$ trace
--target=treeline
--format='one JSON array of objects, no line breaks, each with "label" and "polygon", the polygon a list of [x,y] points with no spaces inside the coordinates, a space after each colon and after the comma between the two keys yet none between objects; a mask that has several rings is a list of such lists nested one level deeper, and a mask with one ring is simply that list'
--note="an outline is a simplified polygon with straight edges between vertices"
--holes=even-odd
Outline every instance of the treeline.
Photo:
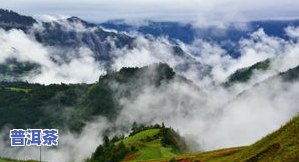
[{"label": "treeline", "polygon": [[159,135],[161,138],[161,143],[163,147],[170,147],[172,148],[174,152],[180,153],[188,151],[188,147],[185,140],[182,136],[178,135],[180,134],[171,128],[163,127],[160,130]]}]

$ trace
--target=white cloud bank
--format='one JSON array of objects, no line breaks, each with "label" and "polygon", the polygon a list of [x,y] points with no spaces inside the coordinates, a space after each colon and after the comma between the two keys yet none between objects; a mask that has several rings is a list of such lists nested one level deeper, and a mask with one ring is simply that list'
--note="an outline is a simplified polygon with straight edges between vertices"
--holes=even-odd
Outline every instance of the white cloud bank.
[{"label": "white cloud bank", "polygon": [[93,54],[91,50],[85,47],[80,47],[72,52],[77,53],[76,57],[71,58],[69,62],[63,62],[59,64],[54,62],[51,58],[53,56],[52,49],[54,47],[48,47],[44,46],[36,41],[31,37],[20,30],[15,30],[5,31],[0,28],[0,48],[2,51],[0,57],[0,62],[4,63],[6,59],[11,58],[15,58],[21,62],[27,62],[37,63],[41,65],[40,73],[37,75],[27,79],[32,82],[45,83],[43,84],[56,83],[62,83],[60,82],[69,83],[86,83],[90,83],[96,81],[99,76],[104,73],[103,69],[99,63],[94,59]]}]

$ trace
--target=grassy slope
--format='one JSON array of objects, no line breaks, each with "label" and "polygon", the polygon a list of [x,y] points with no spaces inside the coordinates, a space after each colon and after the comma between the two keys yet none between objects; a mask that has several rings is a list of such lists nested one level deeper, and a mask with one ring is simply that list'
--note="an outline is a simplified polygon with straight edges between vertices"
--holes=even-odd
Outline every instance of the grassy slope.
[{"label": "grassy slope", "polygon": [[7,87],[8,90],[16,92],[23,92],[28,93],[31,89],[20,88],[16,87]]},{"label": "grassy slope", "polygon": [[144,140],[148,137],[152,137],[158,134],[160,130],[161,129],[148,129],[150,130],[146,130],[138,133],[134,135],[127,138],[123,141],[125,145],[132,145],[137,143],[141,141],[142,140]]},{"label": "grassy slope", "polygon": [[223,158],[223,160],[230,161],[244,161],[248,162],[265,161],[265,162],[269,161],[276,162],[274,161],[281,162],[279,161],[286,162],[299,162],[299,114],[284,126],[278,130],[269,135],[265,137],[261,140],[237,153],[229,157]]},{"label": "grassy slope", "polygon": [[0,158],[0,162],[12,162],[12,160],[4,159]]},{"label": "grassy slope", "polygon": [[36,162],[38,161],[30,160],[23,161],[21,160],[16,160],[5,158],[0,158],[0,162]]},{"label": "grassy slope", "polygon": [[[175,156],[174,160],[182,162],[299,162],[299,115],[294,118],[284,126],[278,130],[270,134],[254,144],[249,146],[243,147],[230,148],[212,151],[201,153],[195,153]],[[171,160],[171,158],[166,159],[144,160],[142,161],[147,162],[167,162]]]},{"label": "grassy slope", "polygon": [[161,140],[156,137],[155,137],[160,131],[160,129],[150,129],[138,133],[125,139],[124,144],[129,147],[133,146],[138,149],[138,151],[132,154],[128,155],[125,159],[125,161],[136,161],[140,160],[141,161],[150,159],[165,158],[170,158],[176,156],[176,155],[173,151],[172,153],[172,148],[162,146],[160,141]]}]

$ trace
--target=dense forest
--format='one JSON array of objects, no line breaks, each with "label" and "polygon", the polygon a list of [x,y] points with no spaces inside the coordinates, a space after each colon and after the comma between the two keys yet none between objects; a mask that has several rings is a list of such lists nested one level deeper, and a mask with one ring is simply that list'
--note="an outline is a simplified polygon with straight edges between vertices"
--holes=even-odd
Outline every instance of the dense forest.
[{"label": "dense forest", "polygon": [[12,28],[27,29],[27,28],[32,26],[35,22],[36,24],[36,20],[29,16],[24,16],[17,13],[13,11],[2,9],[0,9],[1,20],[0,24],[2,28],[7,29],[7,30]]},{"label": "dense forest", "polygon": [[[68,128],[74,131],[78,131],[83,127],[85,122],[93,119],[94,116],[102,115],[111,120],[116,118],[121,107],[118,105],[117,99],[124,96],[129,97],[133,97],[137,92],[139,90],[146,86],[159,86],[175,78],[180,78],[182,81],[187,82],[187,80],[177,76],[169,66],[165,64],[155,64],[153,65],[141,68],[123,68],[118,72],[111,73],[104,76],[99,76],[99,81],[93,84],[58,84],[44,85],[25,82],[0,82],[0,128],[6,125],[10,125],[16,128],[25,128],[29,127],[40,128]],[[118,88],[111,86],[111,83],[119,84]]]}]

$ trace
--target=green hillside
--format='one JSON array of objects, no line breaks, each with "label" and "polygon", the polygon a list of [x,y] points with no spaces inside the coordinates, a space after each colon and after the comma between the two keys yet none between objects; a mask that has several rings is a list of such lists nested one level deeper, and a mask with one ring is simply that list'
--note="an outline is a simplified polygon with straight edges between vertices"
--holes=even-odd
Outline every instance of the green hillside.
[{"label": "green hillside", "polygon": [[[272,60],[268,59],[267,60],[259,62],[249,67],[242,68],[237,70],[232,74],[228,77],[228,79],[223,85],[227,87],[237,83],[243,83],[249,81],[252,77],[255,71],[265,71],[269,70],[270,65]],[[299,66],[296,67],[292,68],[284,72],[282,72],[275,76],[274,77],[280,76],[286,81],[293,81],[299,78]]]},{"label": "green hillside", "polygon": [[267,59],[267,60],[259,62],[249,67],[242,68],[237,70],[232,74],[230,75],[228,79],[224,84],[226,86],[231,86],[232,84],[239,83],[248,82],[246,81],[250,80],[253,75],[255,71],[265,71],[269,69],[270,63],[271,63],[269,59]]},{"label": "green hillside", "polygon": [[155,124],[157,125],[151,126],[145,126],[141,125],[132,129],[132,133],[126,138],[115,137],[110,140],[107,136],[103,138],[104,143],[98,147],[91,157],[87,162],[98,162],[105,161],[109,162],[124,161],[140,161],[156,159],[166,159],[175,157],[187,151],[187,146],[183,138],[171,128],[166,128],[163,123],[162,126]]},{"label": "green hillside", "polygon": [[231,161],[258,162],[256,161],[265,162],[269,162],[267,161],[276,162],[299,162],[299,116],[297,116],[280,129],[269,135],[252,145],[243,149],[243,150],[238,153],[231,156],[223,159],[224,160]]},{"label": "green hillside", "polygon": [[150,129],[141,132],[129,137],[124,140],[124,144],[128,147],[135,147],[137,151],[128,155],[127,155],[125,159],[130,160],[145,160],[149,159],[162,158],[166,157],[166,158],[175,156],[176,154],[173,152],[171,147],[163,147],[161,143],[161,139],[159,139],[159,135],[160,129]]},{"label": "green hillside", "polygon": [[243,147],[231,148],[224,149],[212,151],[201,153],[194,153],[177,156],[172,159],[161,159],[151,160],[151,162],[165,162],[170,161],[193,162],[298,162],[299,160],[299,115],[298,115],[285,125],[278,130],[270,134],[258,141],[252,145]]},{"label": "green hillside", "polygon": [[98,81],[92,84],[54,84],[48,85],[34,84],[26,82],[0,82],[0,129],[5,125],[11,125],[15,128],[21,128],[25,129],[29,127],[40,128],[48,128],[69,129],[73,131],[80,131],[83,126],[94,117],[99,115],[104,116],[111,120],[115,119],[120,111],[119,99],[124,97],[129,98],[133,98],[146,87],[158,87],[162,84],[166,84],[175,79],[187,83],[191,85],[192,83],[181,77],[177,76],[171,68],[165,64],[155,64],[141,68],[123,68],[119,71],[110,73],[104,76],[100,76]]},{"label": "green hillside", "polygon": [[[144,127],[126,137],[115,137],[111,139],[107,137],[104,138],[104,143],[98,147],[91,157],[87,162],[112,162],[123,161],[132,162],[136,161],[143,162],[219,162],[299,162],[299,114],[278,130],[270,134],[253,144],[249,146],[222,149],[218,150],[199,153],[193,153],[183,154],[184,151],[180,150],[180,147],[186,151],[186,145],[180,145],[183,141],[172,129],[159,126]],[[0,158],[0,162],[22,162],[14,160]],[[172,142],[168,143],[163,139],[171,136]],[[163,130],[167,130],[168,135],[162,134]]]},{"label": "green hillside", "polygon": [[[169,162],[173,161],[184,162],[298,162],[299,160],[299,115],[278,130],[268,135],[252,145],[248,146],[232,148],[228,148],[200,153],[186,153],[182,155],[183,151],[177,151],[173,145],[164,145],[161,141],[161,128],[156,128],[146,129],[114,143],[116,145],[124,144],[126,148],[128,148],[127,152],[122,157],[120,161],[124,161],[131,162],[135,161],[146,162]],[[101,162],[101,160],[94,158],[95,152],[93,155],[93,161]],[[103,162],[110,160],[102,160]]]}]

